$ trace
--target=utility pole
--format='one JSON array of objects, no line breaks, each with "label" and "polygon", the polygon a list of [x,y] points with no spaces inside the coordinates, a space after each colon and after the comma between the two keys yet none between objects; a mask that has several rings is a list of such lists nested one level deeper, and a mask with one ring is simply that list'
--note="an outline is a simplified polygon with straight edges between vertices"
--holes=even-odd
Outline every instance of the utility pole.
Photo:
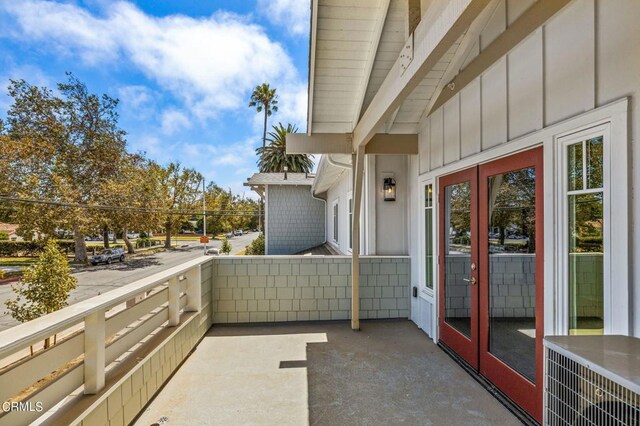
[{"label": "utility pole", "polygon": [[[206,194],[205,179],[203,176],[203,233],[204,241],[207,241],[206,240],[207,233],[206,230]],[[204,255],[208,254],[207,253],[207,246],[206,242],[204,242]]]}]

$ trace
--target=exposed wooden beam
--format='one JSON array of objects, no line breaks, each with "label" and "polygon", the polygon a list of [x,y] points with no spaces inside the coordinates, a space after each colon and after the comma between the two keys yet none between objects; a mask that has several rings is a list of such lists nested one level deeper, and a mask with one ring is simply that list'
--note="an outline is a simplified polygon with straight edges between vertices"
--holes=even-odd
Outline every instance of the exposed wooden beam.
[{"label": "exposed wooden beam", "polygon": [[403,69],[402,59],[398,58],[354,130],[352,144],[355,151],[359,147],[368,143],[373,137],[378,129],[393,113],[413,90],[417,87],[427,74],[439,60],[468,28],[491,0],[451,0],[446,5],[442,13],[429,20],[423,20],[416,29],[413,35],[413,57],[410,63]]},{"label": "exposed wooden beam", "polygon": [[[345,133],[317,134],[309,135],[298,133],[287,135],[287,143],[286,150],[287,154],[352,154],[351,135]],[[418,154],[418,138],[417,134],[376,134],[366,146],[365,154],[402,154],[411,155]]]},{"label": "exposed wooden beam", "polygon": [[287,135],[286,150],[287,154],[352,154],[351,138],[351,134],[345,133],[316,133],[309,135],[302,133],[293,133]]},{"label": "exposed wooden beam", "polygon": [[387,154],[418,155],[418,134],[376,134],[372,139],[365,147],[365,154]]},{"label": "exposed wooden beam", "polygon": [[375,26],[373,40],[365,68],[365,74],[363,78],[357,99],[356,110],[353,119],[353,127],[358,122],[364,102],[369,81],[374,64],[379,44],[382,34],[388,11],[390,0],[379,0],[379,12]]},{"label": "exposed wooden beam", "polygon": [[429,111],[429,114],[441,106],[454,96],[465,87],[526,38],[535,30],[542,25],[568,4],[572,0],[537,0],[531,7],[488,46],[452,80],[446,85]]},{"label": "exposed wooden beam", "polygon": [[441,92],[445,89],[447,85],[459,72],[474,46],[479,43],[479,37],[500,4],[500,0],[491,0],[491,3],[484,9],[476,20],[471,25],[463,37],[454,57],[437,86],[436,90],[429,101],[420,118],[420,122],[429,115]]},{"label": "exposed wooden beam", "polygon": [[308,95],[307,125],[307,133],[310,135],[312,131],[313,101],[315,73],[315,63],[317,26],[318,12],[318,0],[311,0],[311,30],[309,66]]},{"label": "exposed wooden beam", "polygon": [[398,108],[391,114],[390,118],[386,121],[385,128],[386,132],[389,133],[389,132],[393,126],[394,123],[400,108]]}]

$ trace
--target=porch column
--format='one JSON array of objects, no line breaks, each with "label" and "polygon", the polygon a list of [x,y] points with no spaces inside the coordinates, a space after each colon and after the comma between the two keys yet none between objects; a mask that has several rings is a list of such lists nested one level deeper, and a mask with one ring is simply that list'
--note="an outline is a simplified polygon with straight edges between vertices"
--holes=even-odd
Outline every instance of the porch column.
[{"label": "porch column", "polygon": [[365,145],[360,145],[352,156],[353,195],[352,234],[352,266],[351,270],[352,284],[352,313],[351,324],[352,330],[359,330],[360,301],[359,300],[359,279],[360,231],[360,220],[362,199],[363,187],[363,175],[365,151]]}]

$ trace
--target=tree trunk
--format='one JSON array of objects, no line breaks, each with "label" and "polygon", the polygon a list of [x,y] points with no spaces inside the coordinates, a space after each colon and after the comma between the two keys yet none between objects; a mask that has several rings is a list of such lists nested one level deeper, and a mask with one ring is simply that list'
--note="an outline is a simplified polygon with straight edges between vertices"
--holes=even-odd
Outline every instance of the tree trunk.
[{"label": "tree trunk", "polygon": [[123,233],[123,238],[124,242],[127,247],[127,250],[129,254],[131,254],[135,253],[135,250],[133,245],[129,239],[127,233],[128,235],[128,228],[126,227],[124,227],[122,231]]},{"label": "tree trunk", "polygon": [[103,238],[103,245],[105,249],[106,249],[110,248],[109,241],[109,231],[107,226],[105,226],[104,225],[102,234]]},{"label": "tree trunk", "polygon": [[87,253],[86,244],[84,240],[84,236],[82,232],[80,232],[78,225],[74,225],[74,238],[75,242],[74,255],[74,261],[79,262],[87,262]]},{"label": "tree trunk", "polygon": [[172,227],[170,222],[168,222],[166,223],[165,232],[166,232],[165,239],[165,248],[169,249],[170,247],[171,249],[171,233]]},{"label": "tree trunk", "polygon": [[264,117],[263,136],[263,148],[265,148],[266,144],[267,123],[268,109],[268,105],[265,105],[265,109],[264,110],[265,112]]}]

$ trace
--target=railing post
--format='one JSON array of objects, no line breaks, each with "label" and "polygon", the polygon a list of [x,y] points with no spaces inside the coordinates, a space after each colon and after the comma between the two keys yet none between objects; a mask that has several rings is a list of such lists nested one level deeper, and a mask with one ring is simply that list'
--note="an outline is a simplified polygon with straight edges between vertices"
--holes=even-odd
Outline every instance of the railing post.
[{"label": "railing post", "polygon": [[100,310],[85,317],[84,344],[84,351],[85,355],[84,364],[84,394],[96,394],[105,387],[105,310]]},{"label": "railing post", "polygon": [[179,300],[180,286],[179,277],[177,276],[171,278],[168,283],[168,322],[168,326],[177,326],[180,321],[179,316],[180,304]]},{"label": "railing post", "polygon": [[201,294],[202,280],[201,265],[198,265],[186,272],[187,284],[186,292],[187,296],[187,304],[184,311],[191,312],[196,312],[200,311],[201,307]]}]

